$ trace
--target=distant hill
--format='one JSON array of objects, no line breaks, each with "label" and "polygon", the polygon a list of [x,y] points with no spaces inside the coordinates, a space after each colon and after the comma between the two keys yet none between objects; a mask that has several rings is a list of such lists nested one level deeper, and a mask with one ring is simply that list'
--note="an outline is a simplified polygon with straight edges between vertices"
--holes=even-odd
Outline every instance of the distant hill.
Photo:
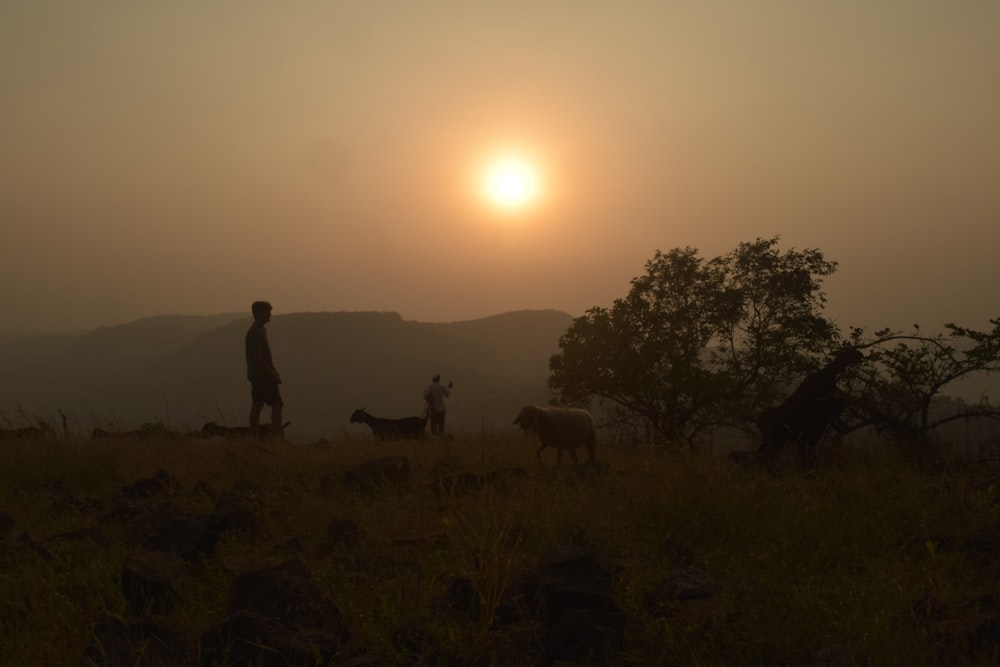
[{"label": "distant hill", "polygon": [[[363,406],[378,417],[414,416],[422,411],[421,393],[435,372],[456,383],[449,405],[448,431],[465,432],[509,427],[521,405],[547,401],[548,358],[558,350],[558,339],[572,323],[572,316],[555,310],[510,312],[476,320],[448,323],[406,322],[399,314],[382,312],[329,312],[276,315],[268,327],[275,360],[285,382],[282,388],[292,439],[353,433],[366,434],[368,428],[347,423],[350,412]],[[159,316],[81,334],[30,336],[0,341],[0,417],[16,426],[25,421],[20,414],[53,416],[58,409],[70,416],[72,430],[86,432],[98,425],[134,428],[145,422],[162,421],[178,429],[196,428],[208,420],[244,425],[249,406],[249,385],[245,379],[243,339],[251,320],[247,314],[226,314],[210,316]]]}]

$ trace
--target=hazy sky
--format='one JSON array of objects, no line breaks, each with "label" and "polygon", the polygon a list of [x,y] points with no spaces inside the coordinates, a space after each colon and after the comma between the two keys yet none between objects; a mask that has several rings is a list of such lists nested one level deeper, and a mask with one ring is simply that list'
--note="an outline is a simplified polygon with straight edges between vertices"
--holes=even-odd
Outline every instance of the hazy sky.
[{"label": "hazy sky", "polygon": [[[680,1],[660,0],[385,0],[269,2],[7,0],[0,5],[0,312],[0,331],[91,328],[163,313],[203,314],[246,310],[256,298],[272,300],[276,311],[393,310],[414,321],[452,321],[526,308],[555,308],[575,315],[623,296],[655,250],[691,246],[711,258],[754,238],[781,235],[783,248],[820,248],[840,269],[826,284],[831,313],[845,326],[984,325],[1000,312],[1000,3],[995,0]],[[480,178],[493,155],[520,153],[539,172],[539,199],[518,214],[500,212],[481,192]]]}]

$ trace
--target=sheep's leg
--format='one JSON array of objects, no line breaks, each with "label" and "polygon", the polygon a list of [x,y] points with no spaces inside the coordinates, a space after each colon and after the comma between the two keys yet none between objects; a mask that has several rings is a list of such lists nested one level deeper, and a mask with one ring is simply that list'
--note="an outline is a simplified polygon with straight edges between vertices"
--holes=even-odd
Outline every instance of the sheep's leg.
[{"label": "sheep's leg", "polygon": [[573,464],[577,464],[578,462],[578,458],[577,453],[575,448],[573,448],[569,450],[571,458]]},{"label": "sheep's leg", "polygon": [[536,451],[536,456],[539,463],[543,462],[542,461],[542,451],[546,446],[543,442]]},{"label": "sheep's leg", "polygon": [[814,467],[816,462],[816,449],[817,441],[800,441],[798,444],[798,452],[801,466],[808,470]]},{"label": "sheep's leg", "polygon": [[759,451],[763,456],[772,456],[777,454],[788,441],[795,439],[789,428],[785,424],[778,425],[773,423],[763,434],[763,441]]},{"label": "sheep's leg", "polygon": [[780,407],[766,410],[757,421],[757,426],[762,438],[761,444],[758,451],[762,456],[768,457],[774,455],[789,441],[795,439],[791,428],[784,417]]}]

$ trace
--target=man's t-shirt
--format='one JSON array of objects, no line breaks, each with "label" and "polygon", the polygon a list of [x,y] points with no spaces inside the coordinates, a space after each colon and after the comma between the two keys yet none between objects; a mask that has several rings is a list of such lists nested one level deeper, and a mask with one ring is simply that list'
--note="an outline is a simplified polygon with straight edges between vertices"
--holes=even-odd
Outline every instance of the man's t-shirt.
[{"label": "man's t-shirt", "polygon": [[450,395],[449,388],[439,383],[435,382],[428,386],[425,392],[425,398],[430,404],[433,412],[445,412],[446,408],[444,398]]},{"label": "man's t-shirt", "polygon": [[252,383],[275,383],[273,372],[273,362],[266,329],[261,323],[253,322],[246,335],[245,344],[247,367],[247,378]]}]

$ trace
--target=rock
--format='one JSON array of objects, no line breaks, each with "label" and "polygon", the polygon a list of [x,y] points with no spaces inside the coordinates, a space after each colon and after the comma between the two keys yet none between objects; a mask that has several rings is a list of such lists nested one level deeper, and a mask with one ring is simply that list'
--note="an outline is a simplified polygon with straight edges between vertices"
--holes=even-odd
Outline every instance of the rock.
[{"label": "rock", "polygon": [[609,657],[624,644],[625,615],[621,611],[604,609],[569,609],[550,629],[546,642],[546,655],[550,661],[567,661],[606,664]]},{"label": "rock", "polygon": [[122,593],[130,610],[134,613],[142,616],[167,612],[173,608],[177,597],[173,582],[180,577],[179,569],[163,558],[155,558],[153,554],[128,557],[123,564],[120,581]]},{"label": "rock", "polygon": [[302,560],[294,559],[286,562],[243,574],[237,577],[232,584],[227,618],[218,626],[204,633],[201,641],[202,665],[215,665],[224,655],[228,665],[279,666],[284,667],[318,665],[327,666],[348,642],[349,634],[339,606],[319,590]]},{"label": "rock", "polygon": [[410,482],[410,466],[407,457],[393,456],[366,460],[353,466],[346,471],[343,478],[345,485],[362,492],[373,492],[384,486],[404,486]]},{"label": "rock", "polygon": [[329,521],[327,532],[327,540],[330,547],[348,550],[353,550],[359,547],[367,532],[351,519],[342,517],[335,517]]},{"label": "rock", "polygon": [[152,622],[142,622],[128,623],[117,617],[104,617],[96,623],[90,639],[84,651],[84,658],[92,663],[112,667],[130,667],[134,665],[177,665],[190,664],[191,653],[185,645],[180,634],[171,629]]},{"label": "rock", "polygon": [[125,497],[131,499],[147,498],[154,495],[169,495],[175,493],[180,487],[180,483],[164,470],[160,469],[156,474],[151,477],[139,480],[132,484],[123,488],[122,492]]},{"label": "rock", "polygon": [[246,573],[237,577],[232,584],[228,609],[230,615],[243,611],[251,611],[289,625],[311,628],[323,628],[339,633],[346,630],[341,611],[338,605],[322,593],[313,581],[307,566],[300,559],[292,559],[281,564]]}]

